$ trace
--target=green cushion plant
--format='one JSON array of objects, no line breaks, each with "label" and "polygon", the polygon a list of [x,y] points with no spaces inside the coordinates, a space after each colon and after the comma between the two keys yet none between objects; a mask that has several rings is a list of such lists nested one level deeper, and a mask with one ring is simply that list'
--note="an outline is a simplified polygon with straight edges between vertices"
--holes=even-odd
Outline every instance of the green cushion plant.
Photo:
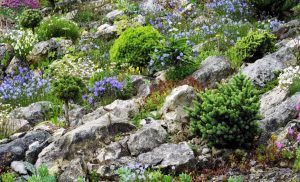
[{"label": "green cushion plant", "polygon": [[239,66],[243,62],[253,62],[261,58],[267,53],[275,51],[276,47],[275,48],[276,39],[275,35],[272,34],[267,31],[263,30],[265,31],[252,31],[248,33],[248,35],[237,41],[237,42],[234,47],[230,48],[227,52],[227,54],[229,57],[234,66]]},{"label": "green cushion plant", "polygon": [[129,64],[129,66],[138,67],[142,67],[140,68],[146,67],[149,63],[150,59],[151,59],[149,55],[154,51],[155,47],[159,42],[162,37],[157,30],[150,26],[144,26],[146,27],[138,26],[140,27],[130,28],[126,29],[116,41],[113,45],[110,50],[110,59],[115,62],[119,64]]},{"label": "green cushion plant", "polygon": [[43,41],[48,40],[54,37],[63,37],[69,39],[73,39],[71,40],[76,41],[80,36],[80,30],[77,24],[70,20],[64,18],[56,17],[52,17],[50,18],[45,20],[41,22],[40,26],[37,28],[36,32],[40,40]]},{"label": "green cushion plant", "polygon": [[233,148],[243,146],[250,146],[252,141],[259,133],[259,129],[257,120],[259,119],[259,106],[260,108],[259,98],[257,91],[249,79],[248,79],[243,75],[237,75],[228,83],[223,85],[219,85],[217,89],[213,90],[207,90],[199,94],[198,93],[198,98],[194,103],[194,108],[188,110],[188,114],[191,121],[190,127],[192,132],[201,136],[208,141],[209,145],[220,147],[226,147]]}]

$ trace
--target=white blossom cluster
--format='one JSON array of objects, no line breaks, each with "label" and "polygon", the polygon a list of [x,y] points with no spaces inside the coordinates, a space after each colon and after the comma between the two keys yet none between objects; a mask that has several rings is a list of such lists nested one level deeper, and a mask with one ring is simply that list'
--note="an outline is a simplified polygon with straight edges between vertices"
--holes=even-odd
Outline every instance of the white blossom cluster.
[{"label": "white blossom cluster", "polygon": [[31,51],[33,47],[37,42],[38,44],[38,37],[30,30],[14,30],[16,31],[12,31],[4,36],[6,36],[6,39],[8,39],[12,41],[12,45],[16,54],[21,58],[25,58]]},{"label": "white blossom cluster", "polygon": [[93,61],[88,59],[79,58],[75,56],[72,56],[67,54],[60,60],[58,60],[54,62],[50,65],[50,71],[51,77],[52,79],[56,79],[62,76],[67,73],[73,76],[79,77],[80,78],[84,81],[90,79],[94,72],[100,72],[101,70],[97,68]]},{"label": "white blossom cluster", "polygon": [[285,69],[284,68],[283,74],[282,72],[278,78],[279,80],[279,86],[283,89],[288,89],[289,87],[293,82],[294,78],[299,77],[300,77],[300,66],[295,66],[297,67],[289,67]]}]

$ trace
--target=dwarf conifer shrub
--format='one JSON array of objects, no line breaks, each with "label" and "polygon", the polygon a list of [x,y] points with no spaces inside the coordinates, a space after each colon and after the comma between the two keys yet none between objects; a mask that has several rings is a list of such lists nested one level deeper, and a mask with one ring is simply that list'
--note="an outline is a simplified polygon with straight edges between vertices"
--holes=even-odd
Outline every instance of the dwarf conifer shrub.
[{"label": "dwarf conifer shrub", "polygon": [[230,59],[235,65],[239,65],[243,62],[253,62],[261,58],[267,53],[275,51],[275,45],[276,39],[275,35],[272,34],[267,31],[253,31],[248,33],[249,34],[238,41],[237,41],[236,45],[227,51],[228,56],[229,55]]},{"label": "dwarf conifer shrub", "polygon": [[77,101],[81,99],[82,97],[82,95],[85,90],[85,86],[81,79],[73,76],[66,75],[61,78],[53,83],[52,87],[52,91],[53,93],[56,97],[64,102],[65,116],[66,121],[68,126],[69,126],[69,102],[72,101]]},{"label": "dwarf conifer shrub", "polygon": [[208,140],[209,144],[218,147],[226,147],[233,148],[243,146],[249,146],[255,137],[259,133],[259,129],[257,121],[259,118],[259,109],[260,105],[257,91],[249,79],[242,75],[237,75],[228,83],[224,85],[219,85],[217,89],[213,90],[207,90],[199,94],[197,99],[194,103],[194,109],[188,109],[188,112],[191,122],[190,128],[194,133],[199,135]]},{"label": "dwarf conifer shrub", "polygon": [[20,20],[20,25],[25,28],[29,28],[33,30],[34,32],[34,28],[37,27],[42,20],[43,18],[41,12],[38,10],[32,9],[28,9],[26,10],[21,14],[20,18],[19,22]]},{"label": "dwarf conifer shrub", "polygon": [[141,27],[129,28],[123,32],[119,38],[114,43],[110,50],[110,59],[115,62],[119,64],[123,64],[124,63],[134,67],[146,67],[149,63],[151,58],[149,56],[154,50],[162,36],[160,34],[157,30],[150,26],[143,27],[139,26]]},{"label": "dwarf conifer shrub", "polygon": [[77,24],[70,20],[64,18],[56,17],[52,17],[50,18],[45,20],[41,22],[40,26],[37,28],[36,32],[38,35],[40,40],[45,41],[50,39],[54,37],[63,37],[68,39],[72,39],[73,41],[77,40],[80,36],[80,30]]}]

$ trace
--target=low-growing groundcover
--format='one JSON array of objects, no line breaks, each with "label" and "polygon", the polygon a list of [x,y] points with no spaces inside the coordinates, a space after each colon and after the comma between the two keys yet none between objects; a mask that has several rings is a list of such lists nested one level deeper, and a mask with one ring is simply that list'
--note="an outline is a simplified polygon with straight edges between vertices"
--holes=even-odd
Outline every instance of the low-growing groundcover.
[{"label": "low-growing groundcover", "polygon": [[188,110],[191,123],[190,127],[193,133],[197,134],[208,140],[208,143],[213,146],[234,148],[244,146],[250,146],[255,137],[259,134],[259,129],[257,121],[259,118],[259,109],[260,105],[257,91],[249,79],[248,79],[243,75],[237,75],[227,84],[223,85],[219,85],[217,89],[213,90],[207,90],[199,94],[198,93],[198,98],[194,103],[194,108]]}]

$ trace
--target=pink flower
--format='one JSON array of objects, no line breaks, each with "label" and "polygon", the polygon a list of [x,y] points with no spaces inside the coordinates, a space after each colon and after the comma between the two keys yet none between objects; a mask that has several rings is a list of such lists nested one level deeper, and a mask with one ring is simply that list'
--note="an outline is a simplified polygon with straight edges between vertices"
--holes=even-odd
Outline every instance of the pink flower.
[{"label": "pink flower", "polygon": [[276,143],[275,141],[276,146],[279,150],[283,148],[283,144],[282,143],[277,141]]},{"label": "pink flower", "polygon": [[300,142],[300,133],[298,133],[297,136],[296,140],[299,142]]},{"label": "pink flower", "polygon": [[300,111],[300,103],[296,106],[296,110],[299,111]]},{"label": "pink flower", "polygon": [[294,135],[294,129],[293,128],[289,128],[288,131],[289,136],[290,135]]}]

